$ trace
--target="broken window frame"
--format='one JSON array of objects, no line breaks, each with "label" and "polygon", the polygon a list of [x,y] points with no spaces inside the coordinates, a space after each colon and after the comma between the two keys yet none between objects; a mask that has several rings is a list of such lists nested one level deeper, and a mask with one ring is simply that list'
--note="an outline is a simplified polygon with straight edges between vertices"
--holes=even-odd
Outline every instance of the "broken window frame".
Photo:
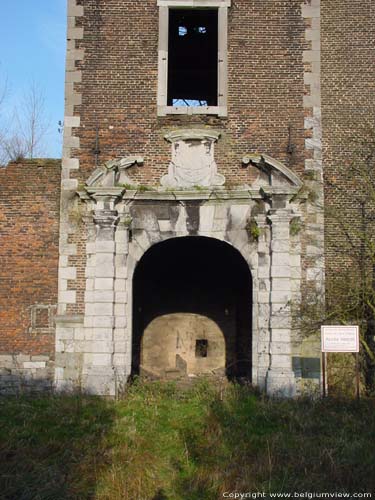
[{"label": "broken window frame", "polygon": [[[199,114],[210,114],[227,117],[227,55],[228,9],[231,4],[231,0],[157,0],[157,4],[159,8],[159,51],[158,74],[158,116],[165,116],[169,114],[182,114],[186,115]],[[176,9],[178,8],[184,9],[193,8],[197,8],[218,9],[218,93],[217,106],[167,106],[168,92],[168,56],[169,34],[169,9]]]}]

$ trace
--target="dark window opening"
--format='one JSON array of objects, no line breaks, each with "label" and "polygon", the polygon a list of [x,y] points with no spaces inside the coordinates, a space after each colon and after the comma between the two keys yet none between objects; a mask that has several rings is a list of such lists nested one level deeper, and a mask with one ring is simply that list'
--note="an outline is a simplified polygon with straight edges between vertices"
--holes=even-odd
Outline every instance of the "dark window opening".
[{"label": "dark window opening", "polygon": [[213,10],[201,9],[169,9],[169,39],[168,80],[168,106],[218,106],[218,9]]},{"label": "dark window opening", "polygon": [[208,341],[205,339],[197,339],[196,341],[195,352],[195,356],[198,357],[206,358],[208,355]]}]

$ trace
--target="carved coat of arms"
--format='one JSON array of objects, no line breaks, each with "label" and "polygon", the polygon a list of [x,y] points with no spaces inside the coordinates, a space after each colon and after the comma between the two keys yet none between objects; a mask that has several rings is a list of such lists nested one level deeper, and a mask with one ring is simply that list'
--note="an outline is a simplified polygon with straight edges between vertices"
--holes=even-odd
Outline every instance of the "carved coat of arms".
[{"label": "carved coat of arms", "polygon": [[173,132],[164,137],[172,144],[172,160],[169,166],[168,174],[162,177],[161,181],[161,185],[168,188],[180,187],[181,188],[187,188],[196,186],[211,187],[220,186],[225,183],[225,177],[217,172],[217,166],[214,157],[214,145],[221,134],[213,131],[205,131],[193,129]]}]

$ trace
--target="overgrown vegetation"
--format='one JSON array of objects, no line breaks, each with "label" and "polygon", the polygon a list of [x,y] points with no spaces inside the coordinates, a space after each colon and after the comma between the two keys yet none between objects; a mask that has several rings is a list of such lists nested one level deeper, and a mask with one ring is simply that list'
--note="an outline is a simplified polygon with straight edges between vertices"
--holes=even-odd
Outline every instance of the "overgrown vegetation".
[{"label": "overgrown vegetation", "polygon": [[135,382],[121,401],[111,401],[90,397],[37,397],[5,398],[0,401],[0,497],[6,499],[20,499],[205,500],[221,499],[224,491],[281,492],[306,491],[372,492],[375,488],[375,451],[373,445],[375,434],[374,401],[366,400],[358,404],[352,401],[316,400],[279,401],[263,399],[247,387],[231,385],[221,389],[203,381],[191,389],[183,391],[170,384]]}]

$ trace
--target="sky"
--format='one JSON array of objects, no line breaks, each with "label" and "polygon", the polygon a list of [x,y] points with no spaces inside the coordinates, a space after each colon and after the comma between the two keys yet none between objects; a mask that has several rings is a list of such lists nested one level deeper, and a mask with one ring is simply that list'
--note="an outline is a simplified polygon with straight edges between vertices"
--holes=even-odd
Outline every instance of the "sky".
[{"label": "sky", "polygon": [[0,48],[0,85],[4,86],[6,81],[7,92],[5,102],[5,111],[10,115],[15,106],[19,105],[33,82],[44,96],[44,105],[46,117],[49,124],[48,133],[45,138],[43,156],[57,158],[61,157],[62,141],[58,129],[59,120],[63,121],[64,111],[64,85],[66,37],[66,6],[67,0],[0,0],[1,37]]}]

